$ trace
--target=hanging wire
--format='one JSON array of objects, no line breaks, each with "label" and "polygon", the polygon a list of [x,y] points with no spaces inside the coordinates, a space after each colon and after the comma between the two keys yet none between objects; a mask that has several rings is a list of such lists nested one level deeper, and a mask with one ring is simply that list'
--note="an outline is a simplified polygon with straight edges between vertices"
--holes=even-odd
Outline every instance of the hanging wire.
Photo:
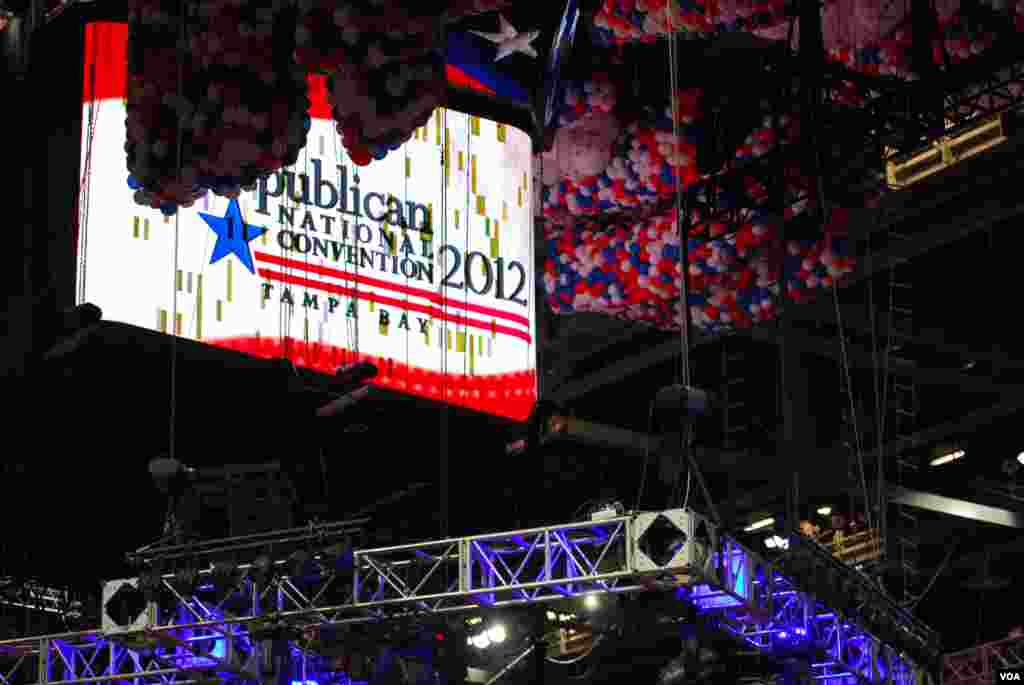
[{"label": "hanging wire", "polygon": [[[177,326],[178,316],[178,282],[180,240],[179,242],[180,208],[175,213],[174,242],[172,280],[172,300],[170,382],[169,435],[169,455],[172,460],[176,457],[176,416],[177,394],[177,340],[180,332]],[[178,51],[178,80],[177,95],[180,103],[184,98],[184,63],[186,52],[186,0],[180,0],[180,25]],[[176,172],[177,183],[180,187],[182,177],[183,129],[183,118],[179,113],[177,131]]]},{"label": "hanging wire", "polygon": [[[96,91],[96,68],[99,40],[95,38],[92,43],[93,51],[91,58],[89,73],[89,85],[90,91],[84,161],[74,219],[77,228],[73,248],[78,251],[78,296],[76,304],[85,303],[86,293],[85,285],[86,277],[86,252],[87,248],[90,187],[93,146],[99,109]],[[97,30],[94,24],[93,30]]]},{"label": "hanging wire", "polygon": [[868,527],[872,528],[872,517],[865,470],[859,423],[855,407],[854,396],[844,328],[842,321],[842,316],[838,298],[837,288],[833,287],[832,290],[841,348],[841,360],[842,372],[845,378],[846,391],[854,434],[855,451],[865,508],[865,516]]},{"label": "hanging wire", "polygon": [[[681,217],[684,207],[681,171],[677,169],[675,173],[675,194],[676,200],[674,216],[676,224],[676,231],[680,241],[680,283],[679,287],[680,315],[680,382],[687,387],[691,385],[690,363],[688,275],[688,237],[685,227],[688,221],[684,222]],[[672,105],[674,152],[678,154],[681,136],[680,123],[681,114],[678,93],[679,87],[677,35],[674,26],[673,14],[670,8],[667,14],[669,32],[668,41],[670,84],[670,97]]]}]

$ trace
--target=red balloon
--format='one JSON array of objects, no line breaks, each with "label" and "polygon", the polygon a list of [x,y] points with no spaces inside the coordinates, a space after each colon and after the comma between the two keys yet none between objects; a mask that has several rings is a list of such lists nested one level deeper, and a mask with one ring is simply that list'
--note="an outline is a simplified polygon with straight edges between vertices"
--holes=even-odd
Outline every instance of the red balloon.
[{"label": "red balloon", "polygon": [[372,156],[367,148],[361,146],[349,151],[349,155],[354,163],[359,166],[367,166],[372,160]]}]

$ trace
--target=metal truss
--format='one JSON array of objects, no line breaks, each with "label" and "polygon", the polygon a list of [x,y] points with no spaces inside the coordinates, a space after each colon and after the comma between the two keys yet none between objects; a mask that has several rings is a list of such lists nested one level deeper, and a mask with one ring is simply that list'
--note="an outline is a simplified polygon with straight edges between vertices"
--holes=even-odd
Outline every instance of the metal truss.
[{"label": "metal truss", "polygon": [[[868,632],[855,618],[832,606],[821,585],[785,571],[777,562],[769,563],[692,511],[677,509],[658,512],[640,512],[614,518],[366,550],[354,550],[350,569],[292,577],[285,575],[286,564],[278,563],[269,579],[237,581],[233,589],[248,589],[243,602],[237,592],[216,592],[212,569],[201,571],[197,585],[187,594],[172,575],[163,577],[164,601],[140,609],[129,627],[115,625],[105,611],[103,630],[0,641],[0,685],[72,685],[118,681],[141,685],[203,685],[215,678],[269,682],[305,681],[326,668],[305,640],[310,628],[435,616],[447,613],[558,600],[590,594],[674,589],[724,628],[770,654],[788,656],[793,635],[807,640],[816,657],[813,663],[815,678],[846,684],[860,682],[918,685],[929,680],[928,666],[901,651],[907,639],[897,635],[888,645]],[[137,580],[108,582],[103,596],[115,596],[122,585],[138,586]]]},{"label": "metal truss", "polygon": [[80,606],[75,605],[69,590],[46,586],[31,580],[23,580],[8,576],[0,578],[0,606],[4,606],[27,609],[72,618],[80,614]]},{"label": "metal truss", "polygon": [[1024,636],[1014,636],[999,641],[983,644],[945,656],[943,662],[943,685],[987,685],[996,681],[995,673],[1001,669],[1024,669]]}]

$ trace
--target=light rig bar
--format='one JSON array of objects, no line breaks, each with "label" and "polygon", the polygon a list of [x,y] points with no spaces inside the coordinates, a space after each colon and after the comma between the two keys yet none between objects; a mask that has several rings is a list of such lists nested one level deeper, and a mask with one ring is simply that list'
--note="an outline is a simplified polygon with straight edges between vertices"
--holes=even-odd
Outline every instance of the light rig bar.
[{"label": "light rig bar", "polygon": [[[183,685],[214,675],[265,681],[258,664],[266,662],[267,626],[286,626],[294,635],[309,627],[374,622],[559,600],[591,594],[672,590],[721,628],[754,647],[781,657],[799,651],[814,654],[811,677],[845,685],[857,683],[919,685],[931,682],[939,660],[934,634],[902,614],[885,617],[883,623],[895,627],[881,638],[865,628],[873,619],[831,605],[827,586],[857,572],[836,562],[827,552],[817,555],[801,552],[783,570],[778,560],[766,561],[692,510],[676,509],[657,512],[636,512],[613,518],[372,549],[351,551],[346,568],[322,566],[320,577],[288,577],[288,562],[279,562],[255,581],[252,564],[238,566],[251,601],[227,610],[203,593],[202,586],[212,579],[212,569],[201,570],[195,588],[185,592],[171,575],[162,577],[164,598],[172,597],[177,606],[167,612],[151,601],[118,625],[104,609],[104,626],[98,630],[0,641],[0,685],[72,685],[118,681],[141,685]],[[292,681],[306,680],[309,652],[292,642]],[[866,605],[884,609],[860,577],[849,583]],[[106,583],[105,600],[138,582],[131,579]],[[180,646],[205,641],[221,645],[198,656],[195,649]],[[830,575],[818,573],[818,561],[830,564]],[[260,597],[274,600],[269,610]]]}]

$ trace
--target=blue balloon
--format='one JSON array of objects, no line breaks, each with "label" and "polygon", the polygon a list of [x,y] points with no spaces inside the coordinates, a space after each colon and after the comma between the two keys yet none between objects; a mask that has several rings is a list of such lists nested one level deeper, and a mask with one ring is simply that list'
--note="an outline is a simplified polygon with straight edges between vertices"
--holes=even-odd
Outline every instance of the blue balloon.
[{"label": "blue balloon", "polygon": [[127,183],[129,187],[134,190],[141,189],[142,185],[133,175],[129,175],[127,179]]},{"label": "blue balloon", "polygon": [[311,128],[311,120],[309,116],[308,115],[304,117],[304,130],[308,132]]},{"label": "blue balloon", "polygon": [[172,203],[166,202],[161,205],[160,210],[163,215],[168,216],[173,216],[177,211],[177,206]]}]

